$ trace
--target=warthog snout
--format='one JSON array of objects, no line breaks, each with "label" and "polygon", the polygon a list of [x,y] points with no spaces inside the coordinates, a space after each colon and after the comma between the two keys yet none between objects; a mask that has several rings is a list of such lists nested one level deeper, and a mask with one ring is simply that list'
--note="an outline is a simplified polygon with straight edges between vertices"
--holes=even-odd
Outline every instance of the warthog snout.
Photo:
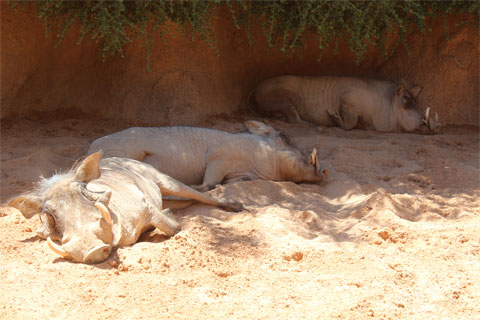
[{"label": "warthog snout", "polygon": [[74,252],[70,253],[64,246],[56,244],[49,236],[47,240],[48,247],[55,253],[64,258],[78,262],[82,262],[88,264],[94,264],[102,262],[107,259],[110,254],[112,247],[108,244],[101,244],[93,247],[87,250],[85,254]]},{"label": "warthog snout", "polygon": [[93,264],[101,262],[107,259],[110,254],[111,250],[111,246],[106,244],[102,245],[100,245],[93,248],[89,250],[86,254],[83,259],[83,262],[89,264]]}]

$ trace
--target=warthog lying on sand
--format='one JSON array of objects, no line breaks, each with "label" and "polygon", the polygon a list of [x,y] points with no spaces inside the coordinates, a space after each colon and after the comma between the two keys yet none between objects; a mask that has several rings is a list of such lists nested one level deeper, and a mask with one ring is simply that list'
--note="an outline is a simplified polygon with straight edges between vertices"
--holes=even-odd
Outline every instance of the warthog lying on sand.
[{"label": "warthog lying on sand", "polygon": [[321,182],[327,177],[328,171],[320,166],[315,148],[309,156],[302,155],[300,151],[289,144],[288,137],[263,123],[255,121],[244,122],[250,133],[229,133],[224,131],[197,127],[170,127],[130,128],[95,140],[90,146],[89,153],[101,151],[106,156],[115,156],[136,159],[150,164],[162,172],[201,191],[212,189],[218,184],[225,180],[248,179],[261,179],[279,181],[308,182]]},{"label": "warthog lying on sand", "polygon": [[417,106],[416,99],[422,88],[418,86],[407,87],[404,83],[398,85],[390,81],[345,77],[324,76],[320,77],[296,76],[280,76],[265,80],[250,94],[248,102],[251,109],[267,116],[284,115],[289,122],[304,121],[324,126],[337,126],[347,130],[355,128],[369,129],[387,132],[411,132],[421,129],[421,125],[425,125],[433,132],[438,131],[438,114],[435,114],[435,118],[430,117],[430,107],[424,112]]},{"label": "warthog lying on sand", "polygon": [[[77,169],[42,181],[35,195],[22,195],[11,200],[8,205],[19,209],[27,219],[38,213],[42,216],[45,230],[41,231],[46,238],[50,248],[56,253],[68,259],[85,263],[98,263],[107,259],[113,247],[134,244],[141,234],[152,227],[157,228],[169,236],[179,231],[179,225],[170,214],[170,209],[163,208],[162,195],[169,195],[192,199],[211,205],[226,208],[237,211],[243,209],[241,204],[201,193],[161,173],[149,165],[131,159],[117,158],[108,158],[100,160],[100,153],[95,153],[86,158]],[[59,241],[61,246],[53,241]]]}]

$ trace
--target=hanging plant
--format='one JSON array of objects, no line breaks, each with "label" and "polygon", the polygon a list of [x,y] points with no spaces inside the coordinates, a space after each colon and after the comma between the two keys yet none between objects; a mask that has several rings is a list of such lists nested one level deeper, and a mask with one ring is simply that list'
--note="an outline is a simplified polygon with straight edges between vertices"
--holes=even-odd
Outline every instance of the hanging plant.
[{"label": "hanging plant", "polygon": [[[337,48],[341,41],[346,42],[359,64],[369,46],[377,47],[387,59],[401,43],[408,49],[405,35],[418,31],[425,33],[430,30],[427,23],[429,17],[439,17],[443,19],[448,34],[447,16],[463,14],[468,17],[463,23],[478,23],[480,19],[479,1],[428,1],[408,0],[404,1],[390,0],[368,1],[347,0],[343,1],[321,1],[315,0],[293,1],[282,0],[276,1],[194,1],[176,0],[112,1],[98,0],[76,1],[49,0],[29,3],[35,6],[39,17],[45,22],[47,35],[54,33],[59,44],[73,25],[78,24],[80,29],[79,43],[86,39],[96,42],[103,58],[113,55],[124,56],[124,46],[138,40],[144,48],[149,67],[153,43],[153,33],[158,32],[165,43],[166,35],[172,33],[172,26],[185,37],[193,39],[199,37],[212,47],[216,48],[215,30],[212,23],[216,17],[216,11],[221,7],[228,7],[235,26],[245,31],[250,41],[253,45],[252,24],[257,22],[270,48],[279,50],[288,55],[300,53],[305,47],[301,37],[307,32],[315,34],[318,40],[319,58],[324,50],[330,46]],[[25,2],[9,1],[13,7]],[[390,37],[393,32],[399,37],[392,42]]]}]

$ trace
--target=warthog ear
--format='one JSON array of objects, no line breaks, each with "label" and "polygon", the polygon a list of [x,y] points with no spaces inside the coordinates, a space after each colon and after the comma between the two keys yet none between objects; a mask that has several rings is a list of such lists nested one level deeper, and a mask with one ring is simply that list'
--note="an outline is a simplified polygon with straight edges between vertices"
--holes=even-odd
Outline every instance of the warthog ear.
[{"label": "warthog ear", "polygon": [[269,126],[262,122],[251,120],[247,121],[245,121],[244,124],[247,128],[250,133],[264,136],[268,136],[269,135],[273,132],[275,132],[275,129],[270,126]]},{"label": "warthog ear", "polygon": [[403,79],[397,87],[396,90],[396,95],[398,96],[402,96],[407,92]]},{"label": "warthog ear", "polygon": [[414,85],[413,87],[408,90],[411,96],[415,98],[418,96],[421,91],[422,91],[423,87],[418,85]]},{"label": "warthog ear", "polygon": [[101,153],[97,152],[92,154],[85,159],[78,168],[74,177],[74,180],[77,181],[87,183],[95,179],[98,179],[100,176],[99,162],[101,157]]},{"label": "warthog ear", "polygon": [[9,201],[8,206],[18,209],[22,213],[25,218],[30,219],[34,214],[41,213],[43,204],[43,199],[39,197],[35,196],[26,195],[22,195],[15,198]]}]

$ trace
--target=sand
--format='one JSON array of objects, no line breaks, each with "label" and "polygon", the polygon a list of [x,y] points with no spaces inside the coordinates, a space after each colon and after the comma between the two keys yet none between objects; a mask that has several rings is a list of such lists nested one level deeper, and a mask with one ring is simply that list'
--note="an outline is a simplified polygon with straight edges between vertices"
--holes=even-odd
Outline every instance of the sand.
[{"label": "sand", "polygon": [[[39,224],[38,216],[27,221],[16,209],[5,207],[6,200],[29,189],[39,176],[69,169],[77,158],[85,154],[91,141],[100,136],[125,128],[127,124],[77,119],[45,122],[25,120],[3,124],[1,133],[0,286],[0,319],[342,319],[480,319],[480,169],[478,132],[460,128],[447,129],[438,135],[419,135],[355,130],[347,132],[337,128],[314,128],[275,121],[273,125],[288,132],[296,145],[306,152],[317,146],[322,164],[332,170],[328,181],[319,185],[264,181],[237,182],[217,187],[212,193],[240,201],[252,208],[250,212],[231,213],[200,204],[175,212],[183,230],[170,239],[155,231],[143,236],[140,242],[114,251],[106,262],[96,265],[76,264],[56,256],[34,232]],[[213,119],[208,126],[234,131],[243,127],[234,121]]]}]

